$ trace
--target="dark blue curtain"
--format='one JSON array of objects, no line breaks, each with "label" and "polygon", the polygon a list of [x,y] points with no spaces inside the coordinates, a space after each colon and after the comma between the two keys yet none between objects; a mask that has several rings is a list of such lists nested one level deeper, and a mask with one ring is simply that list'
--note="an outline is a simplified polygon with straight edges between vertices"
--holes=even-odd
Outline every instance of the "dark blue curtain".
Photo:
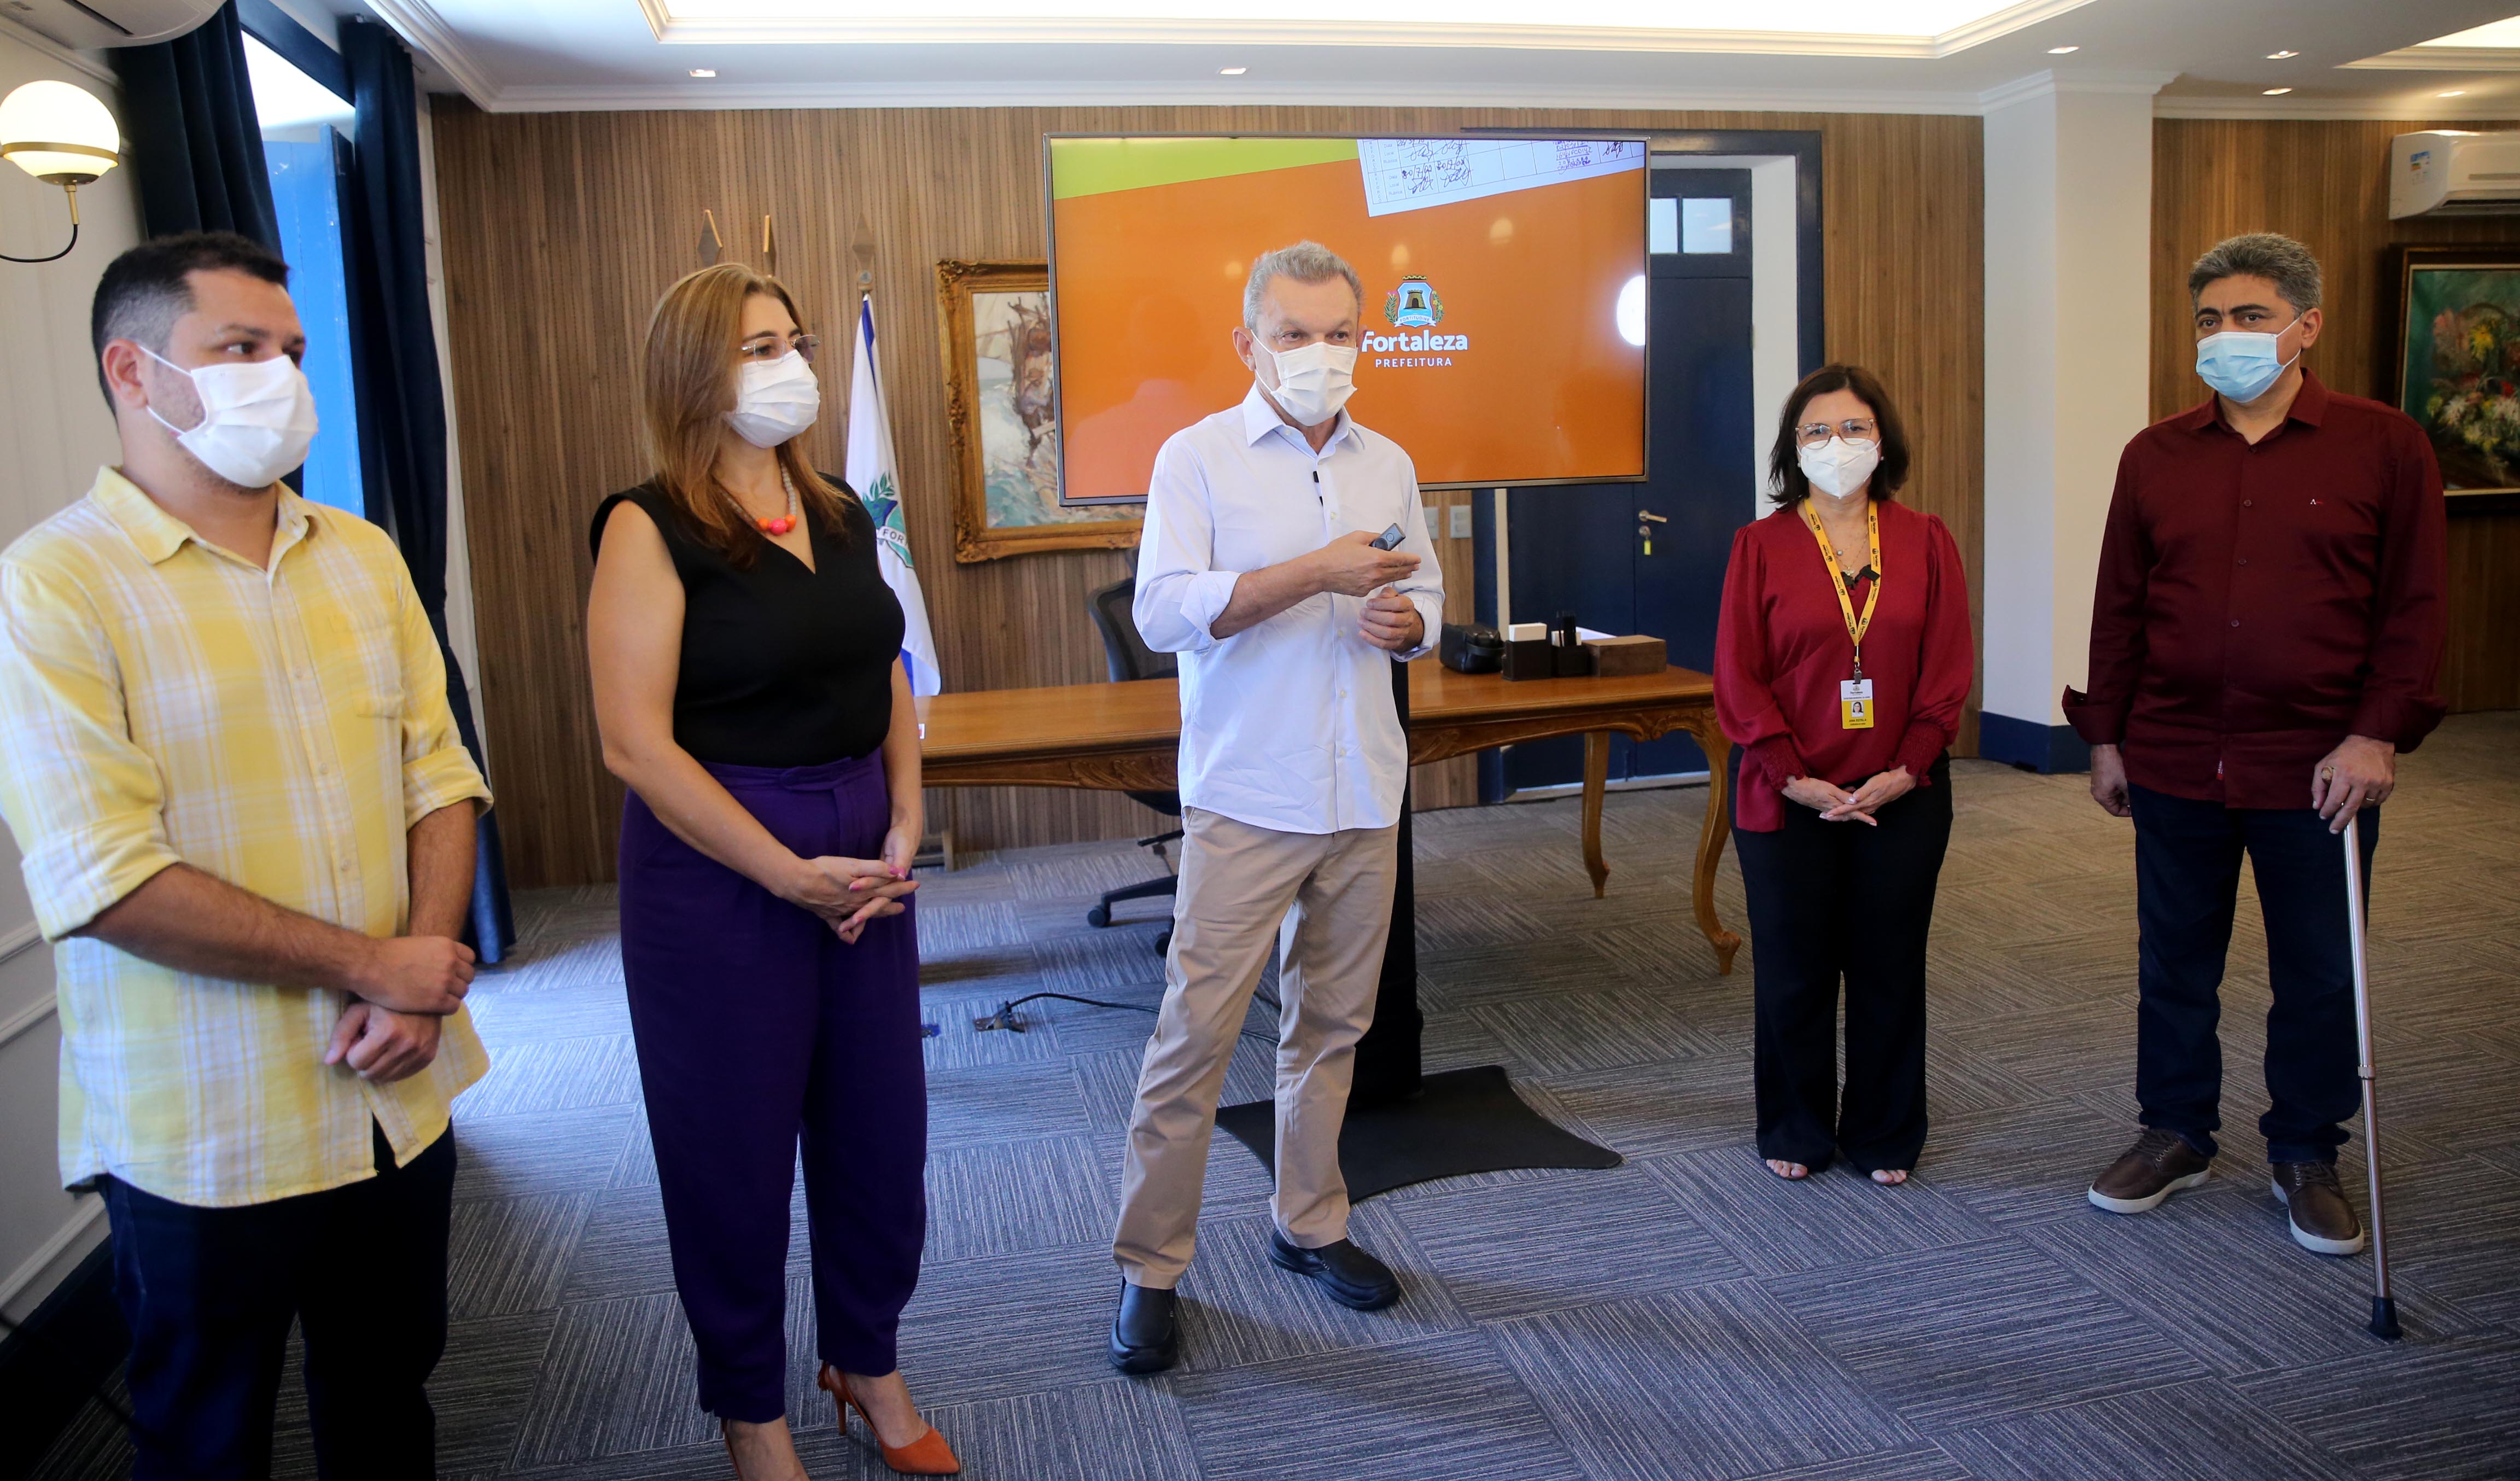
[{"label": "dark blue curtain", "polygon": [[194,30],[172,40],[111,51],[122,86],[119,111],[128,165],[138,190],[145,229],[150,236],[217,229],[245,235],[278,253],[282,247],[244,52],[244,34],[235,4],[229,3]]},{"label": "dark blue curtain", "polygon": [[[355,123],[341,214],[362,471],[368,516],[388,529],[404,555],[419,596],[438,638],[448,676],[448,698],[468,749],[481,761],[466,678],[445,639],[448,518],[444,397],[427,288],[416,87],[409,56],[388,29],[362,18],[339,25],[340,48],[352,90]],[[499,962],[515,936],[496,815],[481,817],[472,918],[473,944],[484,962]]]}]

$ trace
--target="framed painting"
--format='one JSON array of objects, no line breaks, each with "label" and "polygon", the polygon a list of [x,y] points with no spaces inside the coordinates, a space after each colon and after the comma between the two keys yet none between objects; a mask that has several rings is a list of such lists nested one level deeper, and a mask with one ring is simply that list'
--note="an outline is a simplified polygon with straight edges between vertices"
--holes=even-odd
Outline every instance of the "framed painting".
[{"label": "framed painting", "polygon": [[1142,522],[1138,507],[1061,507],[1047,265],[1032,263],[947,260],[935,265],[942,357],[956,466],[956,561],[969,563],[1039,551],[1124,548],[1138,543]]},{"label": "framed painting", "polygon": [[2452,512],[2520,507],[2520,246],[2400,246],[2389,248],[2384,287],[2394,296],[2395,312],[2384,328],[2381,379],[2388,398],[2424,427],[2433,445]]}]

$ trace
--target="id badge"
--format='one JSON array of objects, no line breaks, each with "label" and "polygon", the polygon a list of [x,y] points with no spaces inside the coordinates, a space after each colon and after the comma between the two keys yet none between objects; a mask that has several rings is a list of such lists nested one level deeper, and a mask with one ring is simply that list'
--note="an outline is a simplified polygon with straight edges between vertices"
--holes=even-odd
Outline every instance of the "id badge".
[{"label": "id badge", "polygon": [[1871,729],[1874,725],[1873,702],[1873,681],[1868,678],[1840,681],[1842,728],[1850,731]]}]

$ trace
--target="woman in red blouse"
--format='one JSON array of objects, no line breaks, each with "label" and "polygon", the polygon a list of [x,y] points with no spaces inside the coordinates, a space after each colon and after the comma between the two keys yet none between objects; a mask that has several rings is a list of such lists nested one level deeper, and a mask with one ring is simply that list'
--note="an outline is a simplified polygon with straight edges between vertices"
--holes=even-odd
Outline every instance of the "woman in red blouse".
[{"label": "woman in red blouse", "polygon": [[[1925,1140],[1925,957],[1936,884],[1953,821],[1947,755],[1974,671],[1967,588],[1956,545],[1939,518],[1893,502],[1911,462],[1900,418],[1876,380],[1860,367],[1828,366],[1804,379],[1787,400],[1770,465],[1775,513],[1737,531],[1726,575],[1715,658],[1718,718],[1734,746],[1733,824],[1755,947],[1755,1089],[1758,1153],[1778,1177],[1796,1181],[1827,1166],[1836,1152],[1883,1186],[1904,1183]],[[1835,1027],[1840,977],[1845,981],[1847,1070],[1842,1099],[1836,1081]]]}]

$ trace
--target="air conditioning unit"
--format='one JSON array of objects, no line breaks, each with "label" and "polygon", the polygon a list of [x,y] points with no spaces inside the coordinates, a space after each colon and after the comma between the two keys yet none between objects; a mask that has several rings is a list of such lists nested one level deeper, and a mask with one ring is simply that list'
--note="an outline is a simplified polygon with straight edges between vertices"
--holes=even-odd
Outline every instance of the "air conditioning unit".
[{"label": "air conditioning unit", "polygon": [[112,48],[160,41],[185,34],[209,19],[224,0],[0,0],[0,15],[71,49]]},{"label": "air conditioning unit", "polygon": [[2389,214],[2392,219],[2430,215],[2520,214],[2520,134],[2438,130],[2396,135],[2391,142]]}]

